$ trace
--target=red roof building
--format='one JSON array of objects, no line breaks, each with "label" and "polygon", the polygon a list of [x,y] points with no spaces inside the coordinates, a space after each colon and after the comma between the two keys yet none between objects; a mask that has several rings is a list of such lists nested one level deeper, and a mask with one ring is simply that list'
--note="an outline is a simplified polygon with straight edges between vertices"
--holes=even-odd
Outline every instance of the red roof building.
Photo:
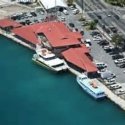
[{"label": "red roof building", "polygon": [[16,28],[21,26],[23,25],[10,19],[1,19],[0,22],[0,27],[3,28],[11,27]]},{"label": "red roof building", "polygon": [[89,52],[88,48],[85,47],[85,45],[80,46],[82,47],[75,48],[71,48],[63,52],[62,53],[62,54],[66,61],[83,70],[84,71],[89,72],[87,73],[97,72],[98,70],[97,68],[92,61],[87,55],[88,51]]},{"label": "red roof building", "polygon": [[[55,48],[60,47],[58,48],[62,47],[65,47],[75,45],[80,45],[80,40],[82,37],[80,33],[78,32],[71,32],[65,24],[61,22],[57,22],[51,21],[52,22],[37,23],[32,25],[24,26],[19,28],[15,28],[12,32],[17,36],[30,42],[37,45],[38,41],[37,35],[43,35],[46,39],[46,40],[49,44],[51,47]],[[42,43],[44,41],[46,41],[41,39]]]},{"label": "red roof building", "polygon": [[71,32],[67,26],[64,23],[60,22],[47,22],[43,23],[39,29],[38,28],[37,33],[40,33],[38,34],[42,33],[45,35],[48,40],[49,44],[53,47],[64,47],[74,45],[78,45],[80,44],[80,40],[82,37],[80,33],[78,32]]},{"label": "red roof building", "polygon": [[31,27],[27,26],[24,26],[20,28],[16,28],[12,31],[15,35],[17,37],[20,39],[25,40],[23,41],[28,41],[28,42],[33,44],[34,45],[38,43],[37,33],[36,35],[34,31]]}]

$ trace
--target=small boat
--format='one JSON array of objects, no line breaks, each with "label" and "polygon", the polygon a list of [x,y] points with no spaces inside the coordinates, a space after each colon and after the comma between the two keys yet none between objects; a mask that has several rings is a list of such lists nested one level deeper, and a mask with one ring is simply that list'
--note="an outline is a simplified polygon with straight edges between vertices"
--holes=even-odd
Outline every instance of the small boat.
[{"label": "small boat", "polygon": [[105,93],[100,87],[97,83],[88,78],[85,74],[80,74],[80,75],[76,77],[78,78],[76,78],[78,83],[85,91],[86,92],[90,95],[96,99],[100,99],[106,97]]},{"label": "small boat", "polygon": [[55,54],[48,50],[49,49],[37,47],[36,52],[36,54],[34,54],[32,60],[36,62],[38,64],[42,66],[46,67],[46,68],[51,70],[57,72],[65,70],[67,70],[67,66],[64,61],[64,60],[61,59],[55,56]]}]

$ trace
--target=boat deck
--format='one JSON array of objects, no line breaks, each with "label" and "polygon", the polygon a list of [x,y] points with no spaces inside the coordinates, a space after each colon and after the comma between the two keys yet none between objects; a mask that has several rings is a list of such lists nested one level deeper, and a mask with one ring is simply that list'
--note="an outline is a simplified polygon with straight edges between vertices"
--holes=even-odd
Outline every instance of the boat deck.
[{"label": "boat deck", "polygon": [[100,88],[101,86],[104,91],[107,97],[121,108],[124,110],[125,110],[125,100],[124,100],[118,96],[116,95],[103,84],[99,81],[97,79],[93,79],[93,81],[97,82],[100,86]]}]

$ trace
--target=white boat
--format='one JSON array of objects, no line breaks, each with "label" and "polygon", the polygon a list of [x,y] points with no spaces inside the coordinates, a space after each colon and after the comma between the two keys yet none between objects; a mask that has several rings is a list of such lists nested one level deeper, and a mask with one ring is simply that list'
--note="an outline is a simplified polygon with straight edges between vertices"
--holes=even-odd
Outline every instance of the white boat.
[{"label": "white boat", "polygon": [[100,99],[105,97],[106,96],[104,91],[101,89],[99,85],[90,79],[84,74],[80,74],[82,75],[77,76],[77,81],[80,86],[90,95],[96,99]]},{"label": "white boat", "polygon": [[57,72],[65,70],[67,70],[67,66],[65,62],[63,62],[65,61],[55,56],[55,54],[45,48],[37,48],[36,50],[36,54],[34,54],[32,60],[39,64],[40,65],[41,65],[53,71]]}]

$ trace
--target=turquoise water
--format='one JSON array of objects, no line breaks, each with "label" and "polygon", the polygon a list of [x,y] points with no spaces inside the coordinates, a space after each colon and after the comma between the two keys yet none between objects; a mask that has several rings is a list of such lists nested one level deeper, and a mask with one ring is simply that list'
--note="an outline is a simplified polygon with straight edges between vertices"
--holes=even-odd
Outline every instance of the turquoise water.
[{"label": "turquoise water", "polygon": [[31,60],[33,52],[17,44],[12,41],[7,39],[4,37],[0,36],[0,125],[125,125],[125,113],[118,107],[108,100],[106,99],[102,101],[96,101],[85,93],[82,90],[77,84],[74,76],[68,73],[56,74],[34,64]]}]

